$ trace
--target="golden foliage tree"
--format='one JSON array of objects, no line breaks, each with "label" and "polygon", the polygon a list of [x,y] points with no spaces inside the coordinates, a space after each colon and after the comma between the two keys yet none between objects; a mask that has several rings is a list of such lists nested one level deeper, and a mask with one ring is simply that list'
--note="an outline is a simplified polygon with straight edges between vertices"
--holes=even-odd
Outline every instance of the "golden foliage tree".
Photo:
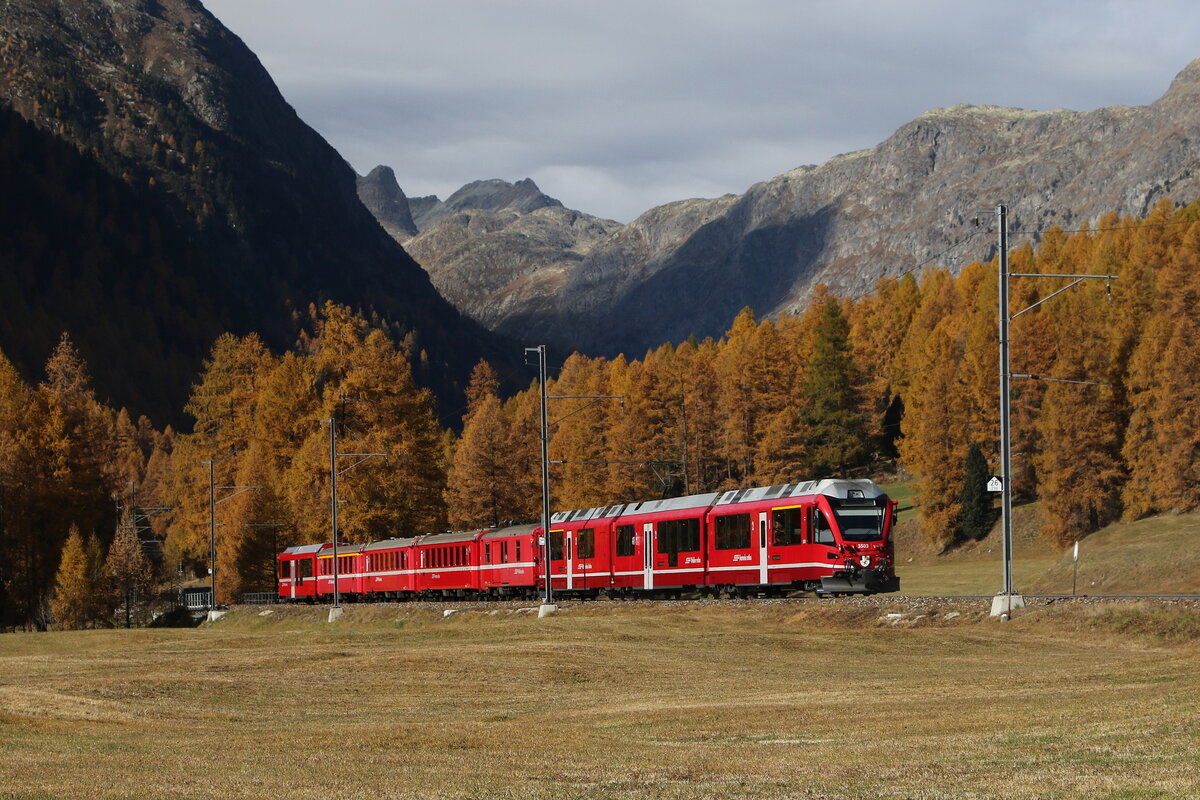
[{"label": "golden foliage tree", "polygon": [[134,619],[140,619],[150,599],[153,582],[152,566],[145,555],[131,514],[126,513],[110,547],[106,561],[106,566],[112,581],[119,608],[123,611],[125,626],[130,627]]},{"label": "golden foliage tree", "polygon": [[483,525],[496,526],[503,519],[513,518],[517,511],[517,504],[512,496],[514,489],[513,463],[509,449],[510,425],[498,396],[499,382],[494,369],[485,361],[480,361],[474,370],[467,390],[468,408],[463,420],[463,432],[455,447],[447,481],[445,497],[450,525],[459,529]]},{"label": "golden foliage tree", "polygon": [[95,588],[91,585],[89,566],[83,538],[77,526],[72,525],[62,552],[55,580],[54,594],[51,603],[51,610],[56,628],[67,630],[83,629],[90,621],[91,594]]}]

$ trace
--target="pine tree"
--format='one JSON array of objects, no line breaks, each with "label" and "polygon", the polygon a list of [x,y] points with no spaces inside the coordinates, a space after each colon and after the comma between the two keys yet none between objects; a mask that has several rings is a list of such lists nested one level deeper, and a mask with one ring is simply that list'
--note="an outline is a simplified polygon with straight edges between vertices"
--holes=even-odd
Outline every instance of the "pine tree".
[{"label": "pine tree", "polygon": [[799,417],[805,428],[804,455],[814,475],[841,475],[847,468],[864,463],[866,455],[866,431],[860,415],[861,402],[856,381],[857,376],[849,344],[849,326],[836,299],[829,299],[820,306],[812,353],[807,362],[800,385],[802,408]]},{"label": "pine tree", "polygon": [[988,465],[979,444],[973,443],[969,446],[964,464],[962,493],[960,499],[960,506],[958,526],[958,535],[960,539],[971,540],[982,539],[988,534],[995,520],[992,497],[986,486],[989,479]]}]

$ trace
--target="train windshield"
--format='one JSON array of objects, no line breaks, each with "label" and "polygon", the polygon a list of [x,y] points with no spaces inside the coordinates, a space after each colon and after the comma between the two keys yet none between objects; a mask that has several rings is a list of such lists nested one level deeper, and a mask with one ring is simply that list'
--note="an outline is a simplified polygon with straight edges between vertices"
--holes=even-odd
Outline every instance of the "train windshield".
[{"label": "train windshield", "polygon": [[882,540],[886,505],[886,499],[864,500],[857,499],[841,500],[830,498],[832,508],[844,541],[851,542],[867,542]]}]

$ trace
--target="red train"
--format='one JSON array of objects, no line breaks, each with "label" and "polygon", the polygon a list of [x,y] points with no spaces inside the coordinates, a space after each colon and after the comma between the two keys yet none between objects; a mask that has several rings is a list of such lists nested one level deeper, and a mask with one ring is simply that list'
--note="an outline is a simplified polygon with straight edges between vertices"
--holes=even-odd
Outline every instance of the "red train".
[{"label": "red train", "polygon": [[[870,480],[822,480],[554,513],[550,527],[551,585],[556,596],[670,596],[696,591],[711,595],[780,594],[799,589],[826,595],[899,591],[891,534],[896,504]],[[531,524],[379,541],[363,545],[338,545],[338,593],[351,599],[396,599],[446,597],[533,597],[543,593],[545,582],[540,526]],[[289,548],[278,556],[280,598],[313,600],[333,595],[333,545],[327,543]]]}]

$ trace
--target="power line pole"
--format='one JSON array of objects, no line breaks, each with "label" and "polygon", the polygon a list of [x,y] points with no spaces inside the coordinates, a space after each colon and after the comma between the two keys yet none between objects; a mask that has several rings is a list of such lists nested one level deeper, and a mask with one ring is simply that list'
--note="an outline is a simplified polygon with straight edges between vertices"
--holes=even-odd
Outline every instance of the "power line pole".
[{"label": "power line pole", "polygon": [[[329,612],[328,622],[333,622],[344,613],[340,601],[338,551],[338,512],[337,479],[339,475],[344,473],[373,457],[387,457],[385,453],[337,453],[336,416],[317,421],[329,424],[329,449],[331,493],[331,520],[333,572],[333,604]],[[339,471],[337,467],[337,457],[354,456],[360,459],[349,467]]]},{"label": "power line pole", "polygon": [[536,346],[536,348],[525,348],[526,357],[535,353],[538,360],[540,396],[540,437],[541,459],[541,483],[542,501],[541,524],[543,535],[542,551],[545,568],[545,585],[543,595],[543,607],[553,607],[553,599],[550,542],[550,501],[548,448],[549,430],[547,405],[548,401],[546,379],[546,344]]},{"label": "power line pole", "polygon": [[[1000,482],[1002,521],[1002,589],[993,600],[991,615],[1008,619],[1013,609],[1024,608],[1024,599],[1014,588],[1012,574],[1012,482],[1011,457],[1011,411],[1010,382],[1013,377],[1034,378],[1038,376],[1012,373],[1010,365],[1010,323],[1014,319],[1088,279],[1117,280],[1116,275],[1010,273],[1008,262],[1008,204],[999,204],[992,210],[983,210],[975,213],[996,213],[998,228],[999,302],[1000,451],[1001,467]],[[1014,314],[1010,314],[1009,281],[1013,277],[1048,278],[1073,278],[1072,282]],[[1067,383],[1088,384],[1093,382],[1036,378],[1042,380]]]},{"label": "power line pole", "polygon": [[[209,493],[210,563],[210,582],[209,621],[213,621],[219,617],[217,610],[216,595],[217,565],[216,534],[215,509],[217,505],[245,492],[262,488],[251,486],[215,486],[215,458],[200,463],[209,465]],[[228,495],[220,500],[215,499],[217,490],[233,490],[233,494]]]},{"label": "power line pole", "polygon": [[[1012,576],[1011,484],[1010,329],[1008,275],[1008,208],[1006,204],[1000,204],[995,208],[998,223],[999,269],[999,296],[1000,400],[1002,541],[1002,563],[1003,579],[999,605],[993,603],[993,615],[1011,612],[1012,608],[1024,606],[1023,598],[1014,595]],[[1003,606],[1002,611],[998,611],[999,606]]]},{"label": "power line pole", "polygon": [[526,360],[533,354],[538,358],[540,394],[542,498],[542,519],[543,541],[542,552],[545,564],[545,588],[543,594],[543,604],[539,612],[539,617],[556,610],[553,603],[550,527],[551,520],[548,447],[550,424],[548,418],[548,399],[590,399],[593,403],[587,403],[555,421],[555,424],[603,399],[623,399],[624,396],[606,395],[596,395],[548,396],[547,389],[546,344],[525,348]]}]

